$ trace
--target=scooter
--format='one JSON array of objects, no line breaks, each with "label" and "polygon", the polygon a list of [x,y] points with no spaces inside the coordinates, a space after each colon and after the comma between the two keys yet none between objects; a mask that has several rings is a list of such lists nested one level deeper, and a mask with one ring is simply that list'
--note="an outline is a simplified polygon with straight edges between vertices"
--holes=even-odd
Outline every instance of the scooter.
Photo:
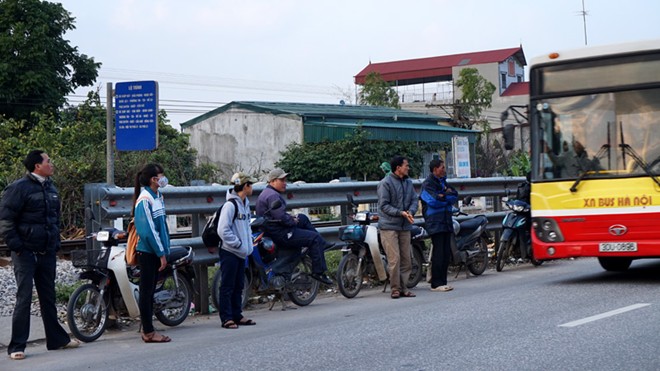
[{"label": "scooter", "polygon": [[[309,248],[306,247],[299,251],[278,247],[270,238],[265,235],[264,228],[267,223],[275,223],[279,221],[269,220],[263,217],[253,218],[250,225],[252,230],[253,250],[252,254],[247,257],[245,263],[245,282],[242,294],[242,306],[246,307],[249,297],[254,295],[265,296],[274,296],[269,309],[272,310],[276,302],[281,302],[282,310],[291,309],[284,304],[285,297],[298,306],[306,306],[312,303],[318,294],[319,282],[311,277],[312,267],[311,259],[307,253]],[[219,309],[219,292],[222,280],[220,268],[214,274],[212,286],[212,304]],[[281,207],[278,200],[270,209],[275,209]]]},{"label": "scooter", "polygon": [[[353,298],[359,293],[363,284],[364,278],[370,278],[377,281],[386,281],[388,277],[386,269],[387,265],[387,258],[381,243],[378,228],[371,223],[378,220],[378,215],[367,211],[356,212],[357,206],[351,195],[347,195],[348,201],[353,207],[353,224],[339,228],[339,238],[347,244],[342,249],[344,254],[339,264],[337,272],[337,279],[339,291],[347,298]],[[421,280],[424,261],[422,252],[424,244],[421,237],[426,234],[423,228],[416,226],[411,233],[411,254],[412,270],[406,287],[410,288],[415,287]]]},{"label": "scooter", "polygon": [[[72,265],[83,270],[78,277],[82,280],[88,280],[92,283],[87,283],[77,288],[71,296],[68,303],[67,319],[70,330],[75,337],[85,342],[91,342],[99,338],[105,330],[110,320],[131,319],[139,319],[139,282],[140,272],[139,267],[127,266],[125,259],[125,247],[119,245],[119,240],[125,237],[126,232],[113,228],[106,228],[87,237],[103,243],[101,249],[71,251]],[[192,266],[193,256],[192,247],[172,247],[167,258],[167,267],[159,273],[154,299],[154,313],[160,322],[168,326],[177,326],[185,320],[189,313],[193,296],[192,281],[195,276]]]},{"label": "scooter", "polygon": [[[460,268],[465,266],[469,272],[476,276],[483,274],[487,267],[488,263],[488,241],[489,239],[486,228],[489,220],[483,215],[476,215],[461,221],[458,220],[457,216],[470,216],[459,209],[454,209],[452,219],[454,232],[451,239],[451,260],[450,264],[459,267],[456,274],[456,278],[460,272]],[[472,198],[468,196],[463,200],[464,204],[469,204]]]},{"label": "scooter", "polygon": [[504,205],[511,211],[506,214],[502,222],[502,231],[498,248],[496,255],[496,270],[501,273],[506,263],[516,264],[524,262],[529,259],[533,265],[538,266],[544,262],[534,259],[531,247],[531,220],[530,205],[525,201],[518,199],[508,199]]}]

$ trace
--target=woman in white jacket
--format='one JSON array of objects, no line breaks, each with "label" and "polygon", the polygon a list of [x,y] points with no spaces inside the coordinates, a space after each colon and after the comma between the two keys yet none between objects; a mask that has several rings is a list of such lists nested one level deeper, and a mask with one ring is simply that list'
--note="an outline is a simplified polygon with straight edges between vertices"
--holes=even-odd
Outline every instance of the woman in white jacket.
[{"label": "woman in white jacket", "polygon": [[231,177],[231,182],[235,187],[227,192],[226,201],[221,210],[218,225],[218,234],[223,242],[219,251],[221,275],[221,284],[219,292],[219,314],[223,328],[235,329],[239,326],[256,324],[253,320],[244,318],[242,314],[242,293],[245,279],[244,270],[246,257],[251,254],[253,249],[250,225],[250,212],[248,196],[252,194],[253,190],[252,186],[257,180],[243,173],[236,173]]}]

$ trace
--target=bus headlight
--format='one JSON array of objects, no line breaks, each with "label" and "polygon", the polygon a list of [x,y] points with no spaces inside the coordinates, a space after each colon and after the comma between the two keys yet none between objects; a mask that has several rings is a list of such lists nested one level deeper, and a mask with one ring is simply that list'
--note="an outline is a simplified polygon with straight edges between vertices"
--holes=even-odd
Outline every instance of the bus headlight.
[{"label": "bus headlight", "polygon": [[556,242],[563,242],[564,240],[563,235],[559,227],[554,219],[546,218],[533,218],[532,226],[533,226],[536,236],[543,242],[555,243]]}]

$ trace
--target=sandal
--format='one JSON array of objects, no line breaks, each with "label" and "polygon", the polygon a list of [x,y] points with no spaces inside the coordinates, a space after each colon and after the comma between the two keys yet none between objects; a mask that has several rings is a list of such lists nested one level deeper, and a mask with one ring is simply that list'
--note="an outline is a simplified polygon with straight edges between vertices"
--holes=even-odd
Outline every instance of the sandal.
[{"label": "sandal", "polygon": [[416,294],[415,294],[410,291],[405,291],[407,292],[401,293],[401,297],[407,297],[411,298],[412,297],[416,297]]},{"label": "sandal", "polygon": [[256,325],[256,322],[251,319],[247,319],[244,317],[243,317],[236,323],[240,326],[249,326]]},{"label": "sandal", "polygon": [[26,356],[24,352],[22,351],[16,351],[18,352],[13,352],[9,355],[10,359],[15,360],[22,360],[26,358]]},{"label": "sandal", "polygon": [[453,287],[446,285],[442,285],[444,286],[440,286],[433,288],[431,288],[431,291],[440,292],[447,292],[453,290]]},{"label": "sandal", "polygon": [[221,326],[222,328],[231,329],[238,329],[238,325],[232,320],[227,320],[223,322]]},{"label": "sandal", "polygon": [[400,298],[401,294],[399,290],[392,290],[391,294],[391,298],[393,299],[397,299]]},{"label": "sandal", "polygon": [[142,334],[142,340],[146,343],[164,343],[169,342],[172,340],[168,336],[160,334],[157,334],[154,330],[154,332],[147,334]]}]

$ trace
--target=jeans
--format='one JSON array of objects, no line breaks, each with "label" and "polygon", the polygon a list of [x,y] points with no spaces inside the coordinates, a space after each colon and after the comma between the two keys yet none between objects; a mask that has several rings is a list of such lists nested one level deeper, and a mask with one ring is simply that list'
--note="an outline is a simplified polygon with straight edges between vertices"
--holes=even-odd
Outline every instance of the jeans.
[{"label": "jeans", "polygon": [[137,254],[140,268],[139,297],[138,307],[139,306],[141,322],[144,334],[148,334],[155,331],[153,324],[153,301],[158,275],[158,270],[160,266],[160,259],[157,255],[138,251]]},{"label": "jeans", "polygon": [[308,253],[312,262],[312,273],[323,274],[327,269],[324,253],[326,242],[312,224],[308,217],[302,214],[297,215],[298,222],[297,226],[291,228],[281,229],[274,234],[270,234],[275,244],[287,249],[296,249],[300,250],[304,247],[308,247]]},{"label": "jeans", "polygon": [[451,232],[440,232],[431,235],[432,245],[431,272],[432,272],[431,285],[432,288],[447,285],[447,273],[450,260],[451,250]]},{"label": "jeans", "polygon": [[408,292],[407,283],[412,270],[411,255],[411,231],[389,230],[381,230],[380,233],[381,240],[387,257],[388,265],[387,270],[388,270],[390,286],[392,291],[397,290],[403,292]]},{"label": "jeans", "polygon": [[243,290],[245,282],[245,260],[226,250],[220,249],[219,255],[220,257],[221,281],[219,292],[219,314],[222,324],[231,319],[237,323],[243,318],[242,311]]},{"label": "jeans", "polygon": [[48,251],[43,254],[39,253],[34,253],[28,250],[24,250],[18,255],[15,251],[11,253],[15,277],[17,285],[16,302],[12,318],[12,328],[11,341],[7,349],[8,354],[25,350],[30,331],[30,312],[32,299],[33,283],[36,288],[39,300],[41,313],[45,331],[47,350],[53,350],[58,349],[68,344],[71,340],[69,336],[58,321],[55,297],[56,255],[54,251]]}]

